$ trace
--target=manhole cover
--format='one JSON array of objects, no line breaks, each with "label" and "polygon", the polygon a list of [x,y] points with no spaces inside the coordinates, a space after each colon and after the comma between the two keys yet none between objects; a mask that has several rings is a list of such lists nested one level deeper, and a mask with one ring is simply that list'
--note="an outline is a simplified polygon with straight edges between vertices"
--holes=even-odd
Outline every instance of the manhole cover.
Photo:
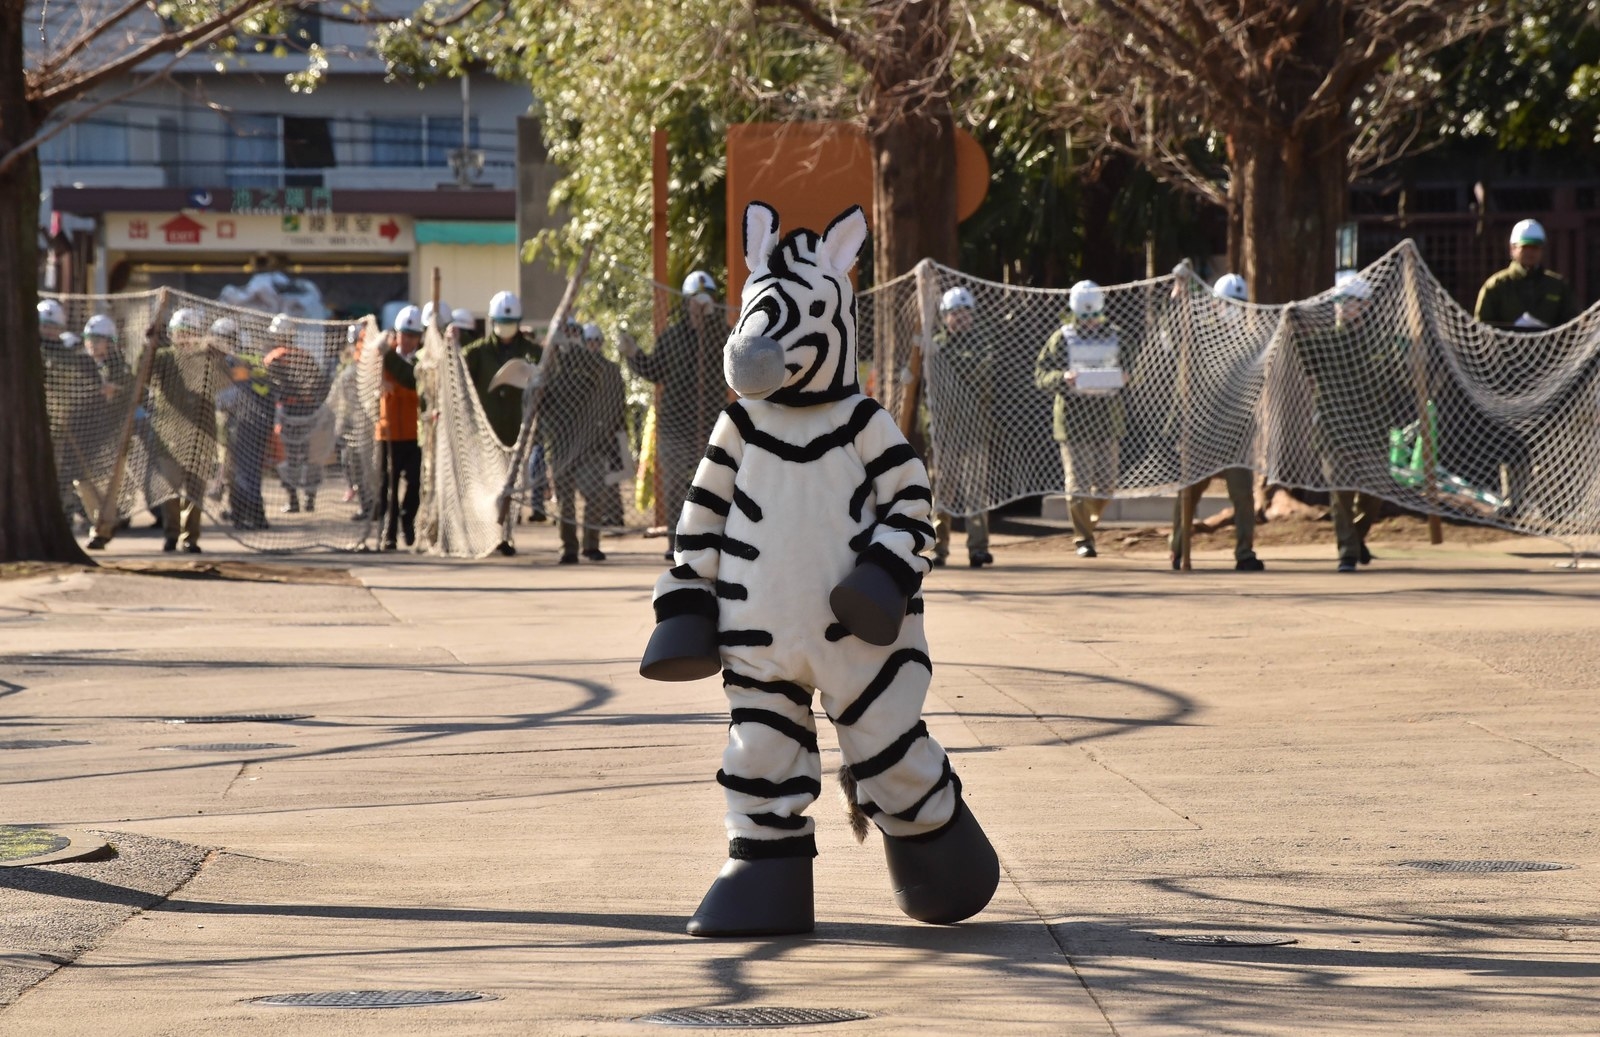
[{"label": "manhole cover", "polygon": [[1567,869],[1567,865],[1549,862],[1502,860],[1420,860],[1403,862],[1400,866],[1420,870],[1442,872],[1493,873],[1524,872],[1541,872]]},{"label": "manhole cover", "polygon": [[868,1014],[851,1010],[774,1007],[742,1008],[674,1009],[639,1017],[637,1021],[664,1025],[730,1028],[779,1027],[857,1021],[869,1018]]},{"label": "manhole cover", "polygon": [[19,867],[68,862],[100,855],[109,848],[104,840],[82,832],[49,829],[33,825],[0,825],[0,867]]},{"label": "manhole cover", "polygon": [[0,741],[0,750],[18,750],[92,744],[85,741],[50,739],[21,739],[23,740]]},{"label": "manhole cover", "polygon": [[274,749],[291,748],[296,746],[288,743],[204,743],[189,745],[173,745],[150,747],[155,750],[166,751],[236,752],[243,752]]},{"label": "manhole cover", "polygon": [[496,999],[494,995],[475,991],[373,990],[277,994],[251,999],[255,1004],[297,1007],[340,1008],[391,1008],[490,1000]]},{"label": "manhole cover", "polygon": [[263,714],[252,714],[224,715],[163,718],[163,722],[171,724],[215,724],[245,722],[277,722],[307,719],[312,715],[302,714]]},{"label": "manhole cover", "polygon": [[1296,939],[1281,935],[1256,934],[1212,933],[1192,933],[1188,934],[1158,935],[1150,938],[1154,941],[1180,945],[1226,947],[1255,947],[1288,945],[1297,943]]}]

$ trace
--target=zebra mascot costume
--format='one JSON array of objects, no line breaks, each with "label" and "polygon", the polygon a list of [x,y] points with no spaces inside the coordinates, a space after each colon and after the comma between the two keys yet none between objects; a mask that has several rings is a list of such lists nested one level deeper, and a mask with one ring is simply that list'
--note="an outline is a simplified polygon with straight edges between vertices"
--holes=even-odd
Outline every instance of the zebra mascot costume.
[{"label": "zebra mascot costume", "polygon": [[981,827],[964,805],[949,760],[920,717],[932,670],[923,631],[921,581],[930,564],[920,553],[933,540],[927,472],[886,411],[857,387],[855,302],[848,274],[868,233],[864,212],[854,205],[819,234],[801,228],[780,239],[777,212],[757,201],[744,214],[744,251],[749,271],[738,322],[725,349],[725,378],[740,397],[720,415],[685,502],[676,533],[675,566],[657,582],[653,601],[657,622],[640,667],[644,677],[688,681],[721,672],[731,711],[729,740],[717,778],[727,798],[728,859],[687,928],[695,936],[748,936],[810,932],[813,928],[814,821],[803,814],[821,792],[820,758],[811,700],[815,690],[834,724],[845,764],[840,773],[858,838],[865,838],[868,818],[882,830],[897,904],[910,916],[925,922],[955,923],[983,909],[999,883],[998,860]]}]

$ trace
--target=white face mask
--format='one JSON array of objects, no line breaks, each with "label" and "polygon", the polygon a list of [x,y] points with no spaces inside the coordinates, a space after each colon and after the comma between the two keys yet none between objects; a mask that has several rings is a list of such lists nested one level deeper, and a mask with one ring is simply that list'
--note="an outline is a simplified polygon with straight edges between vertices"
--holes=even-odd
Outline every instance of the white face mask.
[{"label": "white face mask", "polygon": [[514,321],[496,321],[492,323],[495,336],[503,340],[508,340],[516,335],[518,328],[518,323]]}]

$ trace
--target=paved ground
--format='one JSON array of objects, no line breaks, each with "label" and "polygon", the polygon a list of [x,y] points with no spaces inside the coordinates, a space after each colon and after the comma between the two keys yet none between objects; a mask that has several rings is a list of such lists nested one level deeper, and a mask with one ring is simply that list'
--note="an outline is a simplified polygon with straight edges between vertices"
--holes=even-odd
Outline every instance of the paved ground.
[{"label": "paved ground", "polygon": [[[1063,541],[996,538],[996,569],[942,569],[930,581],[928,624],[937,669],[929,713],[1002,857],[1003,883],[990,909],[961,927],[921,927],[894,910],[877,845],[855,846],[831,797],[819,804],[818,931],[810,939],[694,941],[681,929],[724,855],[715,772],[725,724],[716,683],[651,684],[636,676],[661,541],[608,540],[609,563],[556,568],[552,530],[524,531],[524,556],[475,563],[404,557],[310,560],[352,570],[359,582],[290,584],[79,573],[0,582],[0,740],[69,740],[84,744],[0,751],[0,822],[41,822],[104,833],[122,852],[115,861],[0,870],[0,1032],[7,1034],[650,1034],[638,1016],[674,1008],[779,1006],[854,1009],[871,1017],[813,1033],[1179,1035],[1241,1034],[1592,1035],[1600,1031],[1600,643],[1594,636],[1599,575],[1497,547],[1372,546],[1380,561],[1357,575],[1334,574],[1328,545],[1267,548],[1268,573],[1236,575],[1214,551],[1175,575],[1159,553],[1077,560]],[[377,1011],[260,1007],[252,997],[350,989],[476,990],[498,1001]],[[1402,865],[1417,860],[1555,861],[1565,870],[1500,874],[1429,872]],[[221,713],[304,713],[305,720],[174,726],[163,718]],[[1282,936],[1280,947],[1180,946],[1159,936]],[[174,748],[252,742],[251,749]]]}]

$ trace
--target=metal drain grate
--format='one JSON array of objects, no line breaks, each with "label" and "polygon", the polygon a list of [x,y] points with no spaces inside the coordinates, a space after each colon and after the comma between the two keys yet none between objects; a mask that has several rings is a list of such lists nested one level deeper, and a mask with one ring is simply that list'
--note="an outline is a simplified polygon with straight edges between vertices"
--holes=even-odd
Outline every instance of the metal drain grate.
[{"label": "metal drain grate", "polygon": [[858,1021],[870,1018],[868,1014],[851,1010],[777,1007],[673,1009],[638,1017],[637,1022],[674,1026],[730,1028],[782,1027]]},{"label": "metal drain grate", "polygon": [[251,999],[256,1004],[293,1007],[342,1008],[387,1008],[420,1006],[490,1000],[496,1000],[495,995],[473,991],[366,990],[278,994]]},{"label": "metal drain grate", "polygon": [[53,739],[23,739],[21,740],[0,741],[0,750],[18,750],[92,744],[86,741]]},{"label": "metal drain grate", "polygon": [[0,868],[27,867],[89,859],[105,859],[115,855],[104,839],[79,831],[42,828],[34,825],[0,825]]},{"label": "metal drain grate", "polygon": [[236,743],[208,743],[188,745],[172,745],[149,747],[154,750],[167,751],[233,752],[244,752],[297,747],[288,743]]},{"label": "metal drain grate", "polygon": [[1295,938],[1279,935],[1255,934],[1205,933],[1191,933],[1189,934],[1157,935],[1149,938],[1153,941],[1180,945],[1222,947],[1257,947],[1290,945],[1298,942]]},{"label": "metal drain grate", "polygon": [[175,724],[215,724],[245,722],[279,722],[309,719],[311,715],[305,714],[274,714],[263,713],[255,714],[222,715],[162,718],[164,723]]},{"label": "metal drain grate", "polygon": [[1419,870],[1439,872],[1483,873],[1540,872],[1564,870],[1569,866],[1557,863],[1549,862],[1505,860],[1420,860],[1403,862],[1398,866]]}]

